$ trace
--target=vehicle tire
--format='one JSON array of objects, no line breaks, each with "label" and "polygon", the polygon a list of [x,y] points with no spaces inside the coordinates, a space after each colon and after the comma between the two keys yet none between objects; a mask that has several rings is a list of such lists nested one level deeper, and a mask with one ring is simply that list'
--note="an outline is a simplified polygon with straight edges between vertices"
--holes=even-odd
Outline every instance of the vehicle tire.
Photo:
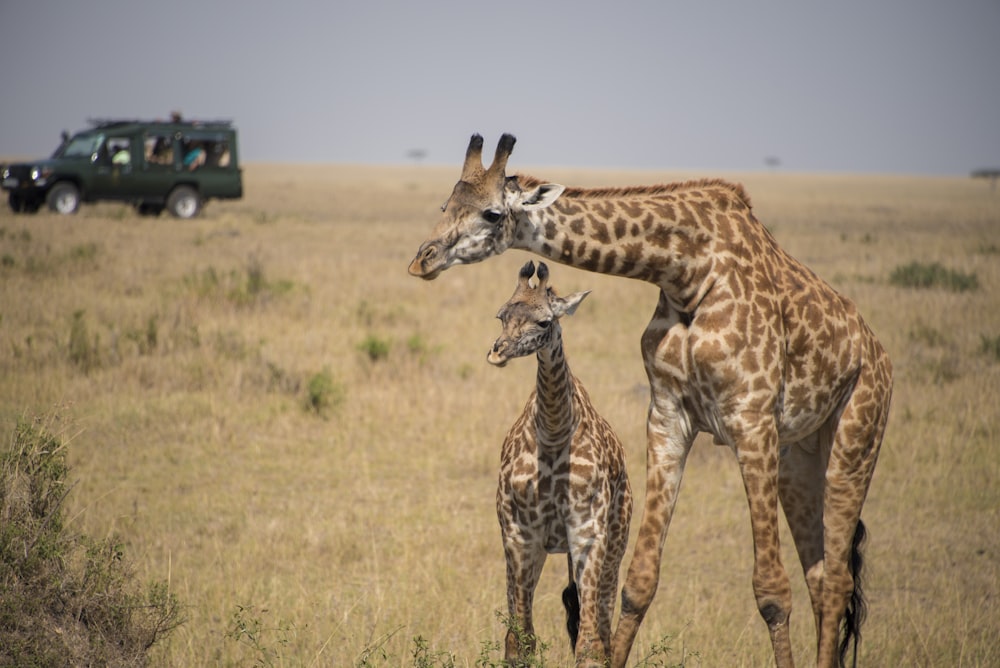
[{"label": "vehicle tire", "polygon": [[75,185],[69,182],[63,181],[55,184],[49,191],[46,197],[46,202],[50,210],[65,215],[76,213],[80,204],[80,195],[79,191]]},{"label": "vehicle tire", "polygon": [[193,187],[182,185],[176,187],[168,196],[166,205],[170,213],[177,218],[188,219],[195,217],[200,211],[202,203],[199,193]]},{"label": "vehicle tire", "polygon": [[77,212],[80,207],[80,192],[77,187],[68,181],[61,181],[49,189],[49,194],[45,196],[45,202],[52,211],[66,215]]},{"label": "vehicle tire", "polygon": [[158,204],[143,202],[135,206],[139,215],[145,216],[156,217],[160,215],[164,208],[163,204]]}]

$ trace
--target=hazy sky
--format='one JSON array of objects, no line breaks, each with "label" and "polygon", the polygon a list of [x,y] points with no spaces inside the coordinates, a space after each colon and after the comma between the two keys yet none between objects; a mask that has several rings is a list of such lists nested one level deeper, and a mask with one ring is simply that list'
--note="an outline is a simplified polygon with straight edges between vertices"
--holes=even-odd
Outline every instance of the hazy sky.
[{"label": "hazy sky", "polygon": [[164,117],[177,108],[189,117],[233,119],[240,130],[243,161],[407,163],[410,149],[426,150],[428,163],[460,166],[470,134],[483,133],[490,156],[500,133],[510,131],[519,139],[511,167],[549,166],[716,170],[763,169],[765,157],[776,156],[785,170],[965,174],[975,167],[1000,166],[1000,0],[671,1],[385,1],[125,0],[0,0],[0,155],[44,156],[57,145],[60,130],[80,130],[93,117]]}]

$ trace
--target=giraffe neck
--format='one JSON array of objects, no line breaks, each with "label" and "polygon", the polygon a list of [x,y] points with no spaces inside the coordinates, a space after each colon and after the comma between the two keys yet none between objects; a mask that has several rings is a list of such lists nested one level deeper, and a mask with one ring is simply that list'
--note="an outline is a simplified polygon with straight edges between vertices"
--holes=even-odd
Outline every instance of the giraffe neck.
[{"label": "giraffe neck", "polygon": [[692,310],[711,288],[715,273],[713,266],[725,250],[738,252],[744,237],[762,238],[768,234],[752,217],[748,198],[740,186],[717,180],[703,180],[671,185],[598,190],[567,189],[554,204],[547,208],[530,212],[520,217],[512,246],[533,252],[557,262],[594,272],[637,279],[658,285],[675,304],[686,311]]},{"label": "giraffe neck", "polygon": [[576,428],[577,420],[573,403],[574,382],[564,354],[559,323],[555,321],[553,325],[552,337],[548,345],[537,351],[537,366],[535,428],[538,445],[546,449],[559,448],[568,443]]}]

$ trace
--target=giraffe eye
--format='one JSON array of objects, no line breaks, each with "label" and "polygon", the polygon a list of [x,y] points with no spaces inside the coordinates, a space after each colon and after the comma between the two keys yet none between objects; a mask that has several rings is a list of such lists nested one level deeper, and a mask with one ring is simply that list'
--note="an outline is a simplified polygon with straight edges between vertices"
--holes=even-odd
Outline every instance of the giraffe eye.
[{"label": "giraffe eye", "polygon": [[501,220],[502,216],[501,212],[491,209],[483,211],[482,215],[485,221],[490,224],[496,224]]},{"label": "giraffe eye", "polygon": [[543,320],[538,323],[539,327],[543,329],[548,329],[550,326],[552,321],[550,320]]}]

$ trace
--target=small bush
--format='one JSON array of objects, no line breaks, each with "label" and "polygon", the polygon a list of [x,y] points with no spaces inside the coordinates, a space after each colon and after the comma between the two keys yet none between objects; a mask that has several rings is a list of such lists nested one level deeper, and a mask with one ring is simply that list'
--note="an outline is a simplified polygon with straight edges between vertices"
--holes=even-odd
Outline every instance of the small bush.
[{"label": "small bush", "polygon": [[342,402],[344,393],[343,388],[335,382],[329,370],[325,370],[315,374],[308,380],[307,389],[306,408],[317,414],[323,414],[326,410],[337,407]]},{"label": "small bush", "polygon": [[413,648],[411,652],[413,668],[455,668],[458,664],[454,654],[444,650],[432,650],[427,642],[423,637],[419,635],[413,638]]},{"label": "small bush", "polygon": [[909,264],[897,267],[890,276],[889,280],[891,284],[901,287],[918,288],[941,288],[956,292],[974,291],[979,288],[978,278],[975,273],[969,274],[949,269],[936,262],[928,264],[917,262],[913,262]]},{"label": "small bush", "polygon": [[179,603],[164,583],[151,583],[145,590],[136,586],[121,543],[113,537],[99,540],[72,533],[63,523],[62,506],[72,486],[68,484],[64,445],[36,423],[18,421],[8,450],[0,452],[0,601],[0,666],[146,665],[148,650],[183,622]]},{"label": "small bush", "polygon": [[295,285],[291,280],[269,281],[266,276],[264,265],[257,255],[251,255],[247,261],[245,271],[231,270],[227,273],[221,273],[212,267],[190,274],[184,278],[184,285],[200,299],[224,299],[238,307],[252,307],[272,296],[287,294],[294,289]]},{"label": "small bush", "polygon": [[139,354],[142,355],[151,355],[157,348],[159,337],[159,325],[157,315],[152,315],[147,320],[144,328],[128,328],[123,334],[123,338],[134,343]]},{"label": "small bush", "polygon": [[277,665],[284,665],[281,652],[287,647],[292,629],[292,625],[280,622],[274,627],[265,626],[261,616],[268,610],[257,610],[252,606],[238,605],[233,614],[226,636],[251,651],[254,655],[252,666],[266,668]]},{"label": "small bush", "polygon": [[[674,647],[673,638],[669,635],[665,635],[658,641],[651,644],[646,655],[640,658],[636,664],[636,668],[684,668],[690,665],[690,660],[699,661],[699,652],[689,652],[683,645],[679,650]],[[674,657],[675,651],[679,651],[680,657]]]},{"label": "small bush", "polygon": [[980,351],[981,353],[990,357],[995,361],[1000,362],[1000,335],[991,337],[986,335],[981,335],[981,344]]},{"label": "small bush", "polygon": [[93,262],[96,258],[98,251],[97,245],[93,242],[77,245],[72,247],[69,252],[69,257],[74,261]]},{"label": "small bush", "polygon": [[358,346],[359,350],[367,354],[370,360],[374,362],[382,360],[388,357],[390,349],[390,342],[374,335],[368,335]]}]

